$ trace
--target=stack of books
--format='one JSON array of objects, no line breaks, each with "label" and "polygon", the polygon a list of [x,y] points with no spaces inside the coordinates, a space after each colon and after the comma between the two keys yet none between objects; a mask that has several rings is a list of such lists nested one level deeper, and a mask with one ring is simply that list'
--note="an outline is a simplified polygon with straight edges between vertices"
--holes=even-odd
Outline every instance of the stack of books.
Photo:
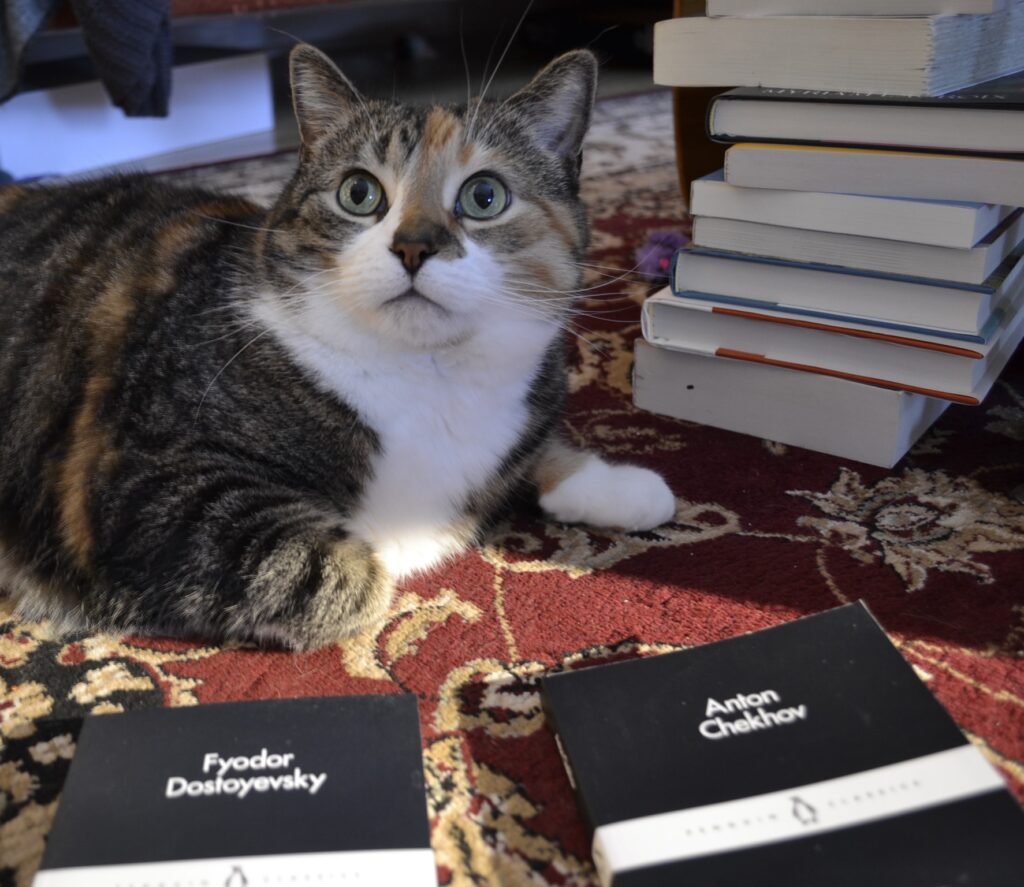
[{"label": "stack of books", "polygon": [[635,402],[646,409],[891,468],[951,402],[980,404],[1024,333],[1024,74],[1024,0],[837,0],[823,16],[809,0],[709,0],[708,11],[723,16],[669,20],[655,28],[655,80],[672,85],[748,84],[718,96],[708,112],[709,137],[729,144],[724,169],[694,183],[689,207],[694,217],[693,244],[677,255],[669,287],[648,299],[643,309],[644,341],[636,345]]}]

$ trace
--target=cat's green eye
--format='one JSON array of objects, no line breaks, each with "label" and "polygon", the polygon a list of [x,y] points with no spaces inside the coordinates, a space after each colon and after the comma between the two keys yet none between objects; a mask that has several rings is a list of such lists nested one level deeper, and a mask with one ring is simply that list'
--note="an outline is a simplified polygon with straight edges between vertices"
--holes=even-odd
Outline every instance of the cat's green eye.
[{"label": "cat's green eye", "polygon": [[456,204],[456,214],[479,220],[491,219],[502,213],[510,203],[510,194],[502,181],[493,175],[482,174],[471,177],[461,187]]},{"label": "cat's green eye", "polygon": [[366,216],[378,212],[384,205],[384,191],[378,180],[369,173],[362,171],[357,171],[348,175],[343,181],[338,189],[337,198],[339,205],[346,211],[355,215]]}]

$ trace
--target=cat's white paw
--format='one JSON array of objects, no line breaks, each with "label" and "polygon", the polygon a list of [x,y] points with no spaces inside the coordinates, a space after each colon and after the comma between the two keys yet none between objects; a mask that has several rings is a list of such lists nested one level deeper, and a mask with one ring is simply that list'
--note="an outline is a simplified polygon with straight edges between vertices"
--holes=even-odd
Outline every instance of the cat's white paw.
[{"label": "cat's white paw", "polygon": [[539,499],[541,507],[558,521],[569,523],[584,523],[599,527],[620,528],[632,531],[650,529],[673,519],[676,508],[675,498],[663,479],[653,471],[632,465],[612,465],[590,454],[580,468]]}]

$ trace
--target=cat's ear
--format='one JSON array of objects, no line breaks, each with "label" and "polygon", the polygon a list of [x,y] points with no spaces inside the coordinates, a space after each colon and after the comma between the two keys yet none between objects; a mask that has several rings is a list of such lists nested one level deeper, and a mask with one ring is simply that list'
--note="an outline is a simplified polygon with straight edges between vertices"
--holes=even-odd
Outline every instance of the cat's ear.
[{"label": "cat's ear", "polygon": [[348,117],[363,100],[357,90],[330,59],[319,50],[307,44],[299,44],[292,49],[289,60],[293,106],[303,145],[310,145],[327,132],[336,128],[338,122]]},{"label": "cat's ear", "polygon": [[533,80],[514,97],[515,105],[525,121],[529,134],[542,148],[565,157],[576,157],[580,152],[583,139],[588,129],[597,86],[598,64],[594,54],[587,50],[574,50],[556,58],[535,76]]}]

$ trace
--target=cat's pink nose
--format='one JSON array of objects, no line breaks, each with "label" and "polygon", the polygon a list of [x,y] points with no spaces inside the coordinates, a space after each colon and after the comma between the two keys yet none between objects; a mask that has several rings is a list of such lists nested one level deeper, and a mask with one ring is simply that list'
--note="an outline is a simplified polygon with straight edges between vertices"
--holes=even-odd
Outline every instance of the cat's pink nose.
[{"label": "cat's pink nose", "polygon": [[391,251],[400,258],[404,267],[411,275],[416,273],[428,257],[435,254],[436,250],[431,248],[430,244],[420,241],[400,241],[396,239],[392,246]]}]

